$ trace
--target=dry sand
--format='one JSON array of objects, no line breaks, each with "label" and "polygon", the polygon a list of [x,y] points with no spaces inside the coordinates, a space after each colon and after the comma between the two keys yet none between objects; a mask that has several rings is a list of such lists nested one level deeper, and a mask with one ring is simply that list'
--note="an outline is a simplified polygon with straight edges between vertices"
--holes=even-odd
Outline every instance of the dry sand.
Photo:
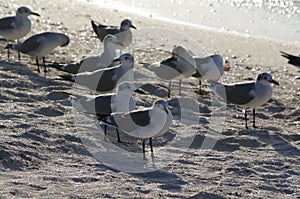
[{"label": "dry sand", "polygon": [[[230,60],[231,70],[225,73],[221,80],[226,83],[241,81],[265,71],[270,72],[281,85],[274,88],[272,101],[257,110],[257,129],[244,130],[243,113],[231,105],[226,113],[225,124],[216,125],[221,133],[208,135],[208,129],[214,121],[210,95],[196,96],[196,104],[201,111],[193,113],[200,120],[199,124],[186,124],[181,122],[176,105],[176,98],[187,100],[195,96],[186,89],[181,96],[177,96],[177,84],[174,85],[173,98],[168,100],[175,118],[169,133],[154,142],[154,163],[158,164],[164,153],[158,150],[184,128],[196,133],[195,139],[187,150],[174,147],[169,150],[171,156],[179,153],[178,159],[159,170],[147,173],[132,174],[116,170],[113,166],[109,167],[100,160],[98,161],[85,143],[89,140],[95,142],[89,135],[88,126],[76,124],[76,115],[68,93],[72,93],[73,88],[71,83],[56,80],[57,76],[62,73],[52,68],[46,78],[42,74],[38,74],[33,60],[23,55],[21,63],[17,62],[16,53],[9,63],[6,59],[6,51],[2,50],[0,66],[1,86],[0,96],[1,104],[0,123],[1,133],[0,156],[0,198],[167,198],[171,197],[180,198],[300,198],[299,142],[300,118],[299,100],[300,96],[298,68],[286,64],[286,60],[280,56],[280,50],[296,53],[300,52],[299,43],[290,44],[199,29],[162,22],[81,3],[74,0],[52,2],[44,0],[8,1],[1,0],[1,17],[14,13],[17,7],[24,5],[41,14],[40,18],[32,16],[33,26],[31,34],[46,31],[55,31],[64,32],[70,36],[71,42],[68,47],[59,49],[53,54],[48,56],[46,60],[61,63],[68,63],[89,54],[94,54],[101,51],[102,46],[94,36],[90,24],[90,18],[104,23],[117,24],[125,17],[129,17],[140,30],[135,31],[136,36],[133,46],[129,51],[133,53],[137,61],[156,61],[165,56],[163,51],[136,49],[143,34],[143,27],[161,27],[187,34],[201,45],[201,49],[193,49],[206,54],[219,53]],[[142,96],[135,94],[135,98],[139,106],[148,106],[161,95],[166,95],[166,90],[162,86],[160,92],[149,93],[156,86],[141,77],[148,72],[137,65],[140,83],[144,85],[147,94]],[[169,41],[159,39],[142,43],[148,47],[170,49],[170,45],[186,42],[180,38]],[[116,145],[139,152],[140,145],[130,143],[122,144]],[[205,137],[216,142],[213,149],[202,147]],[[198,82],[190,78],[189,82],[196,88]],[[110,133],[110,139],[115,140],[115,135]],[[1,48],[6,45],[2,41]],[[86,131],[85,135],[78,133]],[[123,139],[128,138],[122,134]]]}]

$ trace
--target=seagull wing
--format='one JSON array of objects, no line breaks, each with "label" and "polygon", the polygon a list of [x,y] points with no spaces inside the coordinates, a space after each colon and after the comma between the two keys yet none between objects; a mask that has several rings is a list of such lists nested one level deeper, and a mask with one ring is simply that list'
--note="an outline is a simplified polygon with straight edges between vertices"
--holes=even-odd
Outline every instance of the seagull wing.
[{"label": "seagull wing", "polygon": [[7,30],[8,29],[13,29],[15,28],[15,24],[14,21],[15,17],[6,17],[1,19],[0,20],[0,30],[3,31]]},{"label": "seagull wing", "polygon": [[45,39],[47,39],[43,37],[43,38],[39,35],[35,35],[27,39],[20,45],[19,44],[18,50],[23,53],[26,54],[35,50],[39,47],[40,43]]},{"label": "seagull wing", "polygon": [[224,99],[228,100],[227,101],[227,102],[239,105],[247,104],[249,102],[254,98],[251,91],[254,90],[255,84],[256,83],[252,82],[250,83],[245,83],[230,85],[224,85],[220,84],[216,85],[214,89],[217,94],[218,95]]},{"label": "seagull wing", "polygon": [[103,122],[107,124],[115,127],[126,132],[132,132],[138,128],[140,127],[144,127],[150,124],[151,119],[149,113],[149,109],[144,109],[146,110],[138,110],[126,113],[114,113],[110,116],[105,119],[104,120]]},{"label": "seagull wing", "polygon": [[113,26],[111,26],[103,25],[93,20],[91,21],[92,27],[97,36],[101,41],[101,42],[103,41],[105,36],[108,34],[112,34],[114,35],[120,32],[117,27]]}]

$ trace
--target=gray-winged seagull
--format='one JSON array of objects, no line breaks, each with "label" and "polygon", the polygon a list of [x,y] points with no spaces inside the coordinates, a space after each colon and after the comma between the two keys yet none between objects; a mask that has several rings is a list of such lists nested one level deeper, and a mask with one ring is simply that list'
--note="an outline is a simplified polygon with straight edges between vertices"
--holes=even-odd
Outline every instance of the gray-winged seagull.
[{"label": "gray-winged seagull", "polygon": [[108,34],[110,34],[115,35],[118,39],[123,45],[120,45],[116,48],[120,49],[124,49],[122,48],[127,47],[131,44],[132,40],[132,33],[130,29],[131,28],[137,29],[136,28],[129,19],[124,19],[121,23],[119,29],[118,27],[112,26],[103,25],[93,20],[91,21],[92,27],[94,31],[100,40],[103,41],[104,37]]},{"label": "gray-winged seagull", "polygon": [[[125,81],[126,82],[122,82],[117,86],[116,91],[116,93],[103,94],[94,96],[84,97],[78,97],[78,99],[73,103],[79,104],[88,113],[97,115],[98,119],[101,120],[115,112],[122,112],[122,113],[131,111],[135,109],[135,103],[132,94],[136,89],[135,85],[131,82]],[[117,132],[118,138],[118,142],[121,142],[119,134],[119,132]],[[105,130],[105,137],[106,135],[106,125],[104,125]]]},{"label": "gray-winged seagull", "polygon": [[169,80],[168,93],[168,97],[170,97],[171,87],[171,80],[175,79],[179,79],[179,93],[181,93],[181,80],[189,77],[196,72],[195,67],[196,69],[196,63],[193,58],[192,56],[186,48],[182,46],[175,46],[172,51],[172,56],[158,63],[150,64],[148,64],[144,63],[143,66],[152,71],[159,77],[166,80]]},{"label": "gray-winged seagull", "polygon": [[105,36],[103,44],[104,44],[104,49],[102,53],[100,55],[96,56],[89,56],[82,59],[78,62],[73,64],[73,63],[62,66],[59,66],[55,65],[53,66],[59,70],[61,70],[69,73],[76,74],[77,73],[89,71],[89,72],[108,67],[117,56],[116,50],[115,49],[116,45],[124,45],[113,35],[110,34]]},{"label": "gray-winged seagull", "polygon": [[134,58],[131,54],[127,53],[124,53],[118,58],[113,61],[116,62],[121,62],[121,64],[117,66],[103,69],[101,69],[91,72],[85,72],[79,73],[75,75],[61,75],[62,78],[69,81],[75,82],[81,85],[85,86],[93,91],[102,92],[108,92],[114,90],[116,86],[120,83],[124,81],[128,81],[133,82],[134,78],[134,73],[133,68],[134,62]]},{"label": "gray-winged seagull", "polygon": [[226,100],[230,103],[232,103],[244,109],[245,113],[245,118],[246,128],[248,128],[247,121],[247,110],[252,108],[253,112],[253,126],[255,129],[255,108],[264,104],[268,102],[271,97],[272,93],[272,88],[270,83],[276,84],[274,85],[279,85],[279,83],[273,79],[271,75],[267,73],[262,73],[258,75],[258,76],[255,82],[246,82],[238,83],[230,85],[226,85],[218,84],[213,87],[214,92],[219,96]]},{"label": "gray-winged seagull", "polygon": [[[29,8],[25,7],[19,7],[16,12],[16,14],[17,15],[3,18],[0,19],[0,34],[3,38],[7,40],[8,44],[10,40],[17,40],[18,44],[19,43],[19,39],[23,38],[25,36],[30,32],[31,28],[31,22],[28,17],[29,15],[33,15],[40,16],[39,14],[32,11]],[[9,60],[9,53],[10,55],[9,49],[7,49],[8,57]],[[19,60],[20,58],[20,53],[19,55]]]},{"label": "gray-winged seagull", "polygon": [[43,32],[45,33],[36,34],[30,37],[23,42],[22,43],[14,44],[10,44],[5,48],[10,48],[12,49],[31,56],[36,58],[36,63],[38,68],[38,72],[40,72],[39,64],[38,60],[39,58],[43,58],[44,71],[45,73],[47,72],[45,62],[45,56],[52,52],[55,48],[59,46],[63,47],[68,45],[69,43],[69,37],[66,35],[62,33],[50,32]]},{"label": "gray-winged seagull", "polygon": [[164,100],[157,100],[152,106],[152,107],[140,110],[136,110],[125,113],[114,113],[109,116],[100,122],[101,123],[106,125],[111,126],[122,131],[131,136],[139,138],[142,138],[143,142],[142,143],[143,153],[145,153],[145,139],[149,138],[149,144],[152,152],[153,152],[152,141],[152,137],[160,136],[167,132],[171,126],[173,117],[171,112],[168,108],[168,103]]}]

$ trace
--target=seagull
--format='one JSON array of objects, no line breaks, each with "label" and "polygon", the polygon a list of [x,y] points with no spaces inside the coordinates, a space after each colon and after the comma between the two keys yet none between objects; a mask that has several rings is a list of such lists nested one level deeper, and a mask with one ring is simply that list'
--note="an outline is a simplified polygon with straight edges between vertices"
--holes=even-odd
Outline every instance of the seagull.
[{"label": "seagull", "polygon": [[132,33],[130,29],[131,28],[136,29],[136,28],[129,19],[124,19],[121,23],[120,28],[113,26],[111,26],[103,25],[93,20],[91,21],[92,27],[97,36],[101,41],[102,42],[107,34],[110,34],[115,35],[118,39],[123,45],[120,45],[116,47],[119,49],[124,49],[122,48],[127,47],[131,44],[132,40]]},{"label": "seagull", "polygon": [[[115,112],[126,112],[131,111],[135,109],[135,103],[132,94],[137,88],[136,87],[132,82],[124,81],[126,82],[122,82],[117,86],[116,91],[116,93],[103,94],[94,96],[84,97],[78,97],[80,98],[73,103],[80,104],[80,105],[87,113],[92,114],[96,114],[99,120],[103,119]],[[119,132],[117,132],[118,138],[118,142],[121,142],[119,134]],[[104,126],[105,132],[105,137],[106,135],[106,130],[107,126],[105,124]]]},{"label": "seagull", "polygon": [[179,79],[179,92],[181,95],[181,80],[185,78],[187,78],[193,75],[196,71],[196,63],[189,51],[184,47],[182,46],[174,46],[173,50],[172,51],[172,56],[161,61],[162,62],[152,64],[142,63],[144,67],[148,68],[147,69],[152,71],[159,77],[166,80],[169,80],[168,92],[168,96],[170,99],[171,85],[171,81],[174,79]]},{"label": "seagull", "polygon": [[244,109],[245,113],[245,117],[246,127],[248,130],[247,119],[247,110],[252,108],[253,114],[253,127],[256,128],[255,123],[255,108],[263,105],[268,102],[271,97],[272,93],[272,88],[270,84],[271,83],[279,86],[279,83],[277,81],[273,80],[272,76],[268,73],[262,73],[258,75],[258,76],[255,82],[245,82],[237,83],[230,85],[217,84],[213,88],[214,93],[224,99],[228,102],[236,105]]},{"label": "seagull", "polygon": [[41,58],[43,59],[44,71],[46,75],[46,71],[47,73],[45,62],[45,56],[52,52],[55,48],[59,46],[64,47],[68,45],[69,43],[69,37],[66,35],[62,33],[50,32],[43,32],[45,33],[36,34],[30,37],[23,42],[22,43],[14,44],[10,44],[5,48],[9,48],[31,56],[36,58],[36,64],[38,68],[38,72],[40,73],[39,63],[38,59]]},{"label": "seagull", "polygon": [[96,56],[88,56],[76,63],[73,63],[62,66],[57,65],[53,65],[53,67],[57,68],[59,70],[74,74],[87,71],[91,72],[100,69],[108,67],[117,56],[115,48],[116,45],[124,45],[113,35],[109,34],[105,36],[104,41],[104,50],[100,55]]},{"label": "seagull", "polygon": [[193,56],[194,59],[196,63],[196,71],[192,76],[198,79],[199,81],[199,92],[201,95],[201,87],[202,79],[209,80],[215,82],[219,80],[223,74],[224,72],[224,67],[223,60],[222,56],[218,54],[214,54],[203,58],[195,56]]},{"label": "seagull", "polygon": [[[10,40],[17,40],[18,44],[20,39],[27,35],[31,29],[31,22],[28,17],[29,15],[33,15],[40,16],[39,14],[32,11],[29,8],[25,7],[19,7],[16,12],[16,14],[17,15],[3,18],[0,19],[0,36],[7,40],[8,46]],[[8,48],[7,50],[8,60],[10,57],[10,53]],[[19,56],[19,60],[20,58],[20,54],[18,54]]]},{"label": "seagull", "polygon": [[144,154],[145,152],[145,140],[149,137],[149,144],[152,152],[153,152],[152,137],[160,136],[166,133],[169,129],[172,124],[173,117],[171,112],[168,108],[168,103],[164,100],[160,99],[153,103],[152,107],[140,110],[136,110],[125,113],[113,113],[109,116],[100,122],[101,123],[115,128],[122,131],[131,136],[139,138],[142,138],[142,148]]},{"label": "seagull", "polygon": [[299,67],[300,67],[300,56],[297,56],[286,53],[282,51],[279,52],[283,53],[280,55],[288,59],[289,60],[288,63],[289,64]]},{"label": "seagull", "polygon": [[101,92],[107,92],[111,91],[115,89],[116,85],[124,81],[128,81],[133,82],[134,78],[133,66],[134,64],[134,58],[131,54],[127,53],[123,53],[119,58],[114,59],[113,62],[120,62],[121,64],[117,66],[112,67],[103,69],[99,69],[95,71],[91,72],[85,72],[79,73],[75,75],[62,75],[61,77],[66,80],[78,83],[79,84],[85,86],[90,89],[94,91]]}]

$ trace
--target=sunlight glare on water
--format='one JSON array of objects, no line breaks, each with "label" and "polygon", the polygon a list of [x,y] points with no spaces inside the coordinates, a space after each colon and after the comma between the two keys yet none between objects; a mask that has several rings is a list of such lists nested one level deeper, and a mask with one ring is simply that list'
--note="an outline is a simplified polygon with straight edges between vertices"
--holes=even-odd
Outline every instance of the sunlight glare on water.
[{"label": "sunlight glare on water", "polygon": [[145,0],[141,1],[135,0],[92,0],[93,3],[106,7],[154,18],[197,27],[213,29],[219,31],[223,31],[262,37],[272,39],[291,42],[300,42],[300,0],[204,0],[200,1],[192,0]]}]

